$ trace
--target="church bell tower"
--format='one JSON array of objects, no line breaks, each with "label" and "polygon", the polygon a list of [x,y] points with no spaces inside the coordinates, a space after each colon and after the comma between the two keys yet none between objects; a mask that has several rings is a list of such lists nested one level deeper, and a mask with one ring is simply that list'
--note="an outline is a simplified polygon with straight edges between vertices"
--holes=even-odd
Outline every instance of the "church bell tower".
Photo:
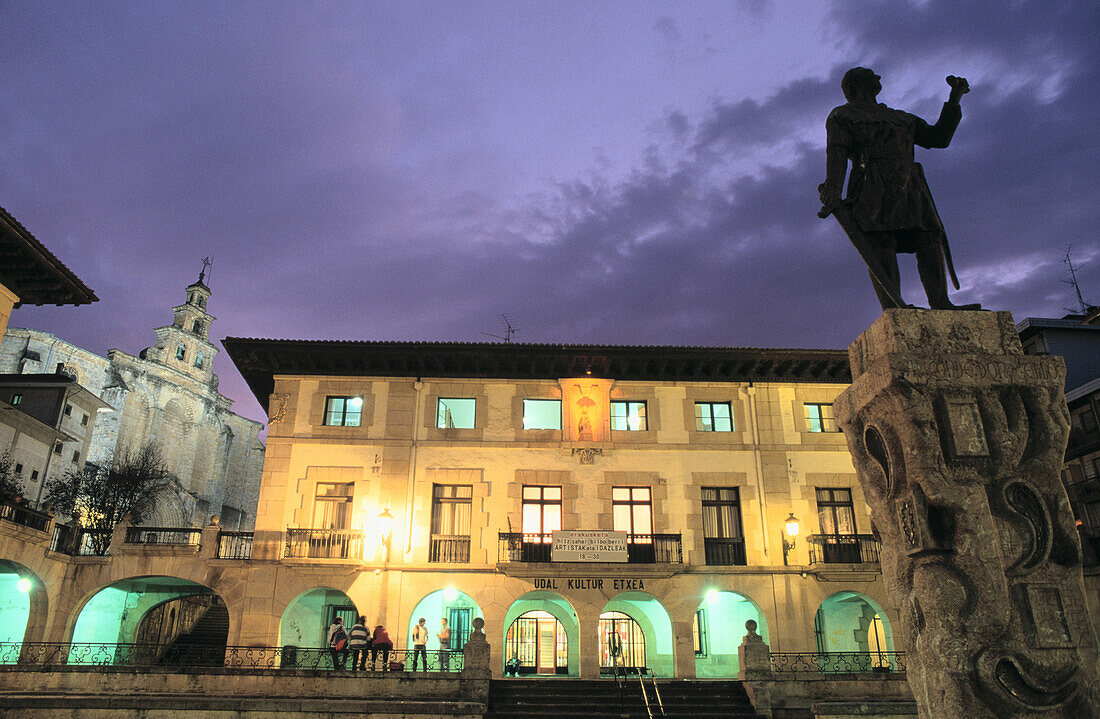
[{"label": "church bell tower", "polygon": [[157,341],[155,348],[149,348],[141,354],[144,358],[156,361],[203,381],[211,381],[213,360],[218,350],[209,340],[210,328],[215,318],[206,311],[212,290],[205,284],[205,275],[209,262],[205,260],[197,281],[186,287],[186,302],[173,308],[174,316],[173,325],[156,328]]}]

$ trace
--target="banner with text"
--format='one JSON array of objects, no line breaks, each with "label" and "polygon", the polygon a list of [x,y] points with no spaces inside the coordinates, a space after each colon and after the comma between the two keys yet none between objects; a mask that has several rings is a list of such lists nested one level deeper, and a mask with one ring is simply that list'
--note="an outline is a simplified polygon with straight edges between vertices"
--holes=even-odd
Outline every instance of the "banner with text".
[{"label": "banner with text", "polygon": [[552,544],[551,561],[556,562],[619,562],[624,563],[628,562],[627,533],[614,531],[560,530],[552,532]]}]

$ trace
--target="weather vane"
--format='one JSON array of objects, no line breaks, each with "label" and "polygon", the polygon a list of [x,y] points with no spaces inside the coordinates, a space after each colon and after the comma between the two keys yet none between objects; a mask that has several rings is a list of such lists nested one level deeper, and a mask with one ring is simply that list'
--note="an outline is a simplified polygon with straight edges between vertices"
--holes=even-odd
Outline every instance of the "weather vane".
[{"label": "weather vane", "polygon": [[200,272],[199,278],[199,282],[202,283],[204,279],[207,269],[212,267],[212,257],[203,257],[202,260],[203,268]]}]

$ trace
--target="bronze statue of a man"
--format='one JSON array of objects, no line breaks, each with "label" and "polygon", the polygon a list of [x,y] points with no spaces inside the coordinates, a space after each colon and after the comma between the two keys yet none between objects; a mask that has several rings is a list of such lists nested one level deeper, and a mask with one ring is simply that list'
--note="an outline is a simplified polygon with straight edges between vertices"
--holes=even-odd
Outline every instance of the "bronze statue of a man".
[{"label": "bronze statue of a man", "polygon": [[[948,297],[947,274],[949,270],[954,287],[958,288],[947,239],[919,163],[914,162],[914,147],[947,148],[961,119],[960,97],[970,90],[965,78],[947,77],[951,92],[934,126],[913,115],[875,102],[881,88],[880,77],[868,68],[857,67],[846,71],[841,84],[847,103],[832,110],[826,122],[827,138],[826,180],[819,188],[823,217],[834,214],[868,266],[874,288],[883,308],[911,307],[902,300],[897,252],[914,253],[931,309],[980,309],[980,305],[955,306]],[[841,198],[849,160],[852,165],[845,199]]]}]

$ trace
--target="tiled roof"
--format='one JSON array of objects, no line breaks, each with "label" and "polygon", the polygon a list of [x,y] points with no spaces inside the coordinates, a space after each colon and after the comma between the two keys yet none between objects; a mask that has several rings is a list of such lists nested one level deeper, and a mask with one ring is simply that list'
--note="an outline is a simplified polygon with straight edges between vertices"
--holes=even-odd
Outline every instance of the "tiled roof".
[{"label": "tiled roof", "polygon": [[710,382],[782,381],[832,383],[851,382],[847,352],[842,350],[679,346],[639,346],[513,343],[292,340],[229,337],[221,342],[261,404],[266,408],[276,374],[305,375],[527,379],[551,380],[566,377],[594,376],[626,381],[683,381]]},{"label": "tiled roof", "polygon": [[85,304],[98,301],[93,291],[88,287],[29,232],[23,225],[4,209],[0,207],[0,282],[21,298],[16,307],[25,304],[41,305],[46,304]]}]

